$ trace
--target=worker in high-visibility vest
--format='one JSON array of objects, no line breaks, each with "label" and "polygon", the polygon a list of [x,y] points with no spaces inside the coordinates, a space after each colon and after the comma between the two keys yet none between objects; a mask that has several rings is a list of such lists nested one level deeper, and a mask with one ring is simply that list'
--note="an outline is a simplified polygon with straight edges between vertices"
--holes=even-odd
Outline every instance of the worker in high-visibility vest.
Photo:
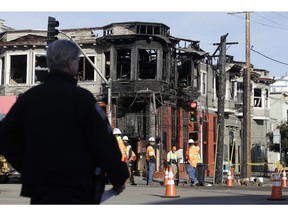
[{"label": "worker in high-visibility vest", "polygon": [[175,185],[178,185],[179,179],[178,180],[178,175],[177,175],[179,170],[178,168],[177,153],[176,155],[177,148],[176,146],[172,146],[171,150],[167,153],[167,159],[168,167],[171,167],[172,171],[174,177]]},{"label": "worker in high-visibility vest", "polygon": [[114,128],[113,130],[113,134],[116,138],[118,145],[119,148],[122,154],[121,160],[122,162],[126,162],[128,158],[127,154],[125,148],[126,150],[126,148],[121,136],[122,134],[121,130],[118,128]]},{"label": "worker in high-visibility vest", "polygon": [[196,144],[193,139],[189,139],[188,143],[189,147],[187,152],[186,154],[186,158],[188,161],[187,169],[187,173],[192,182],[191,181],[191,186],[196,186],[199,182],[196,177],[195,174],[197,165],[200,161],[200,149]]},{"label": "worker in high-visibility vest", "polygon": [[146,153],[147,171],[147,186],[152,185],[153,183],[153,176],[155,171],[156,163],[155,145],[155,139],[154,137],[150,137],[148,141],[148,144],[146,149]]},{"label": "worker in high-visibility vest", "polygon": [[132,146],[130,145],[128,136],[123,136],[122,141],[123,139],[126,149],[126,153],[128,157],[127,161],[126,162],[129,172],[129,179],[130,185],[138,185],[135,182],[133,173],[134,165],[135,160],[136,162],[137,157],[133,150],[132,151]]}]

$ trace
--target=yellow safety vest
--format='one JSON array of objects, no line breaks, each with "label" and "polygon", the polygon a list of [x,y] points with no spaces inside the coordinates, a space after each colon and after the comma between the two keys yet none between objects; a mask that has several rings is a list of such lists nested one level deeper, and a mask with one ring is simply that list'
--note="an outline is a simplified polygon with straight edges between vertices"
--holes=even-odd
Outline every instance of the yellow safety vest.
[{"label": "yellow safety vest", "polygon": [[200,159],[200,152],[199,154],[200,148],[197,146],[191,146],[188,150],[188,161],[191,165],[192,166],[196,168],[197,167],[197,163],[199,163]]},{"label": "yellow safety vest", "polygon": [[155,152],[153,147],[152,146],[148,146],[146,150],[146,159],[149,160],[151,156],[154,156],[156,158]]},{"label": "yellow safety vest", "polygon": [[169,151],[167,154],[167,162],[170,162],[170,160],[175,160],[176,163],[177,161],[177,157],[176,152]]}]

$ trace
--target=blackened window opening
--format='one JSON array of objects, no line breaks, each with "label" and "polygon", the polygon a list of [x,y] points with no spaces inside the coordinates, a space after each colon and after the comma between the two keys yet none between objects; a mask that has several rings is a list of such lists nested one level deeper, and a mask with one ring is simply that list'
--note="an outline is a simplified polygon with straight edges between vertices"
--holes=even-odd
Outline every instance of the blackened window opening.
[{"label": "blackened window opening", "polygon": [[131,50],[129,49],[118,49],[117,52],[117,75],[116,79],[122,79],[120,80],[130,79],[131,69]]},{"label": "blackened window opening", "polygon": [[41,82],[39,83],[44,82],[45,78],[48,74],[48,69],[46,61],[46,56],[44,55],[36,55],[35,58],[35,83],[39,82]]},{"label": "blackened window opening", "polygon": [[[94,81],[94,68],[90,63],[85,57],[80,57],[79,66],[79,70],[77,76],[78,80],[81,81]],[[90,56],[89,58],[94,64],[94,56]]]},{"label": "blackened window opening", "polygon": [[157,69],[157,50],[155,49],[139,49],[139,79],[156,79]]},{"label": "blackened window opening", "polygon": [[17,83],[21,84],[26,84],[27,68],[27,55],[14,55],[12,56],[11,57],[11,67],[10,80],[10,84],[17,84]]},{"label": "blackened window opening", "polygon": [[110,77],[110,51],[108,51],[104,53],[105,57],[105,78],[108,80]]}]

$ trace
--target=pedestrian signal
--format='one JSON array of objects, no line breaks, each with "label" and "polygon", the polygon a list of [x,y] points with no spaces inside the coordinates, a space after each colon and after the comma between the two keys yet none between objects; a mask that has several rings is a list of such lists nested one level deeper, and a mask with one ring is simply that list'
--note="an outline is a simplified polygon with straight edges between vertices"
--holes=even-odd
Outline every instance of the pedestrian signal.
[{"label": "pedestrian signal", "polygon": [[192,101],[190,104],[191,109],[190,112],[190,121],[195,122],[197,122],[197,113],[198,115],[197,110],[197,103],[196,101]]}]

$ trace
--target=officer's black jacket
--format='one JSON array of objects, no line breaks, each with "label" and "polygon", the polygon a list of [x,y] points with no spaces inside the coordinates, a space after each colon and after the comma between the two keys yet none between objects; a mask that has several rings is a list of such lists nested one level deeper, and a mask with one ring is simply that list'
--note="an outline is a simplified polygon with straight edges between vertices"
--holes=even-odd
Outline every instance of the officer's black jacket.
[{"label": "officer's black jacket", "polygon": [[23,184],[30,185],[36,184],[63,185],[84,185],[93,178],[95,167],[100,165],[105,171],[109,177],[109,182],[115,186],[123,185],[125,181],[129,176],[128,170],[126,164],[121,161],[121,154],[116,140],[112,133],[111,127],[108,124],[95,109],[96,101],[92,94],[88,90],[78,87],[76,81],[73,77],[66,73],[58,71],[54,71],[49,73],[46,80],[43,83],[31,88],[19,97],[5,118],[3,119],[0,140],[0,151],[17,171],[21,173]]}]

